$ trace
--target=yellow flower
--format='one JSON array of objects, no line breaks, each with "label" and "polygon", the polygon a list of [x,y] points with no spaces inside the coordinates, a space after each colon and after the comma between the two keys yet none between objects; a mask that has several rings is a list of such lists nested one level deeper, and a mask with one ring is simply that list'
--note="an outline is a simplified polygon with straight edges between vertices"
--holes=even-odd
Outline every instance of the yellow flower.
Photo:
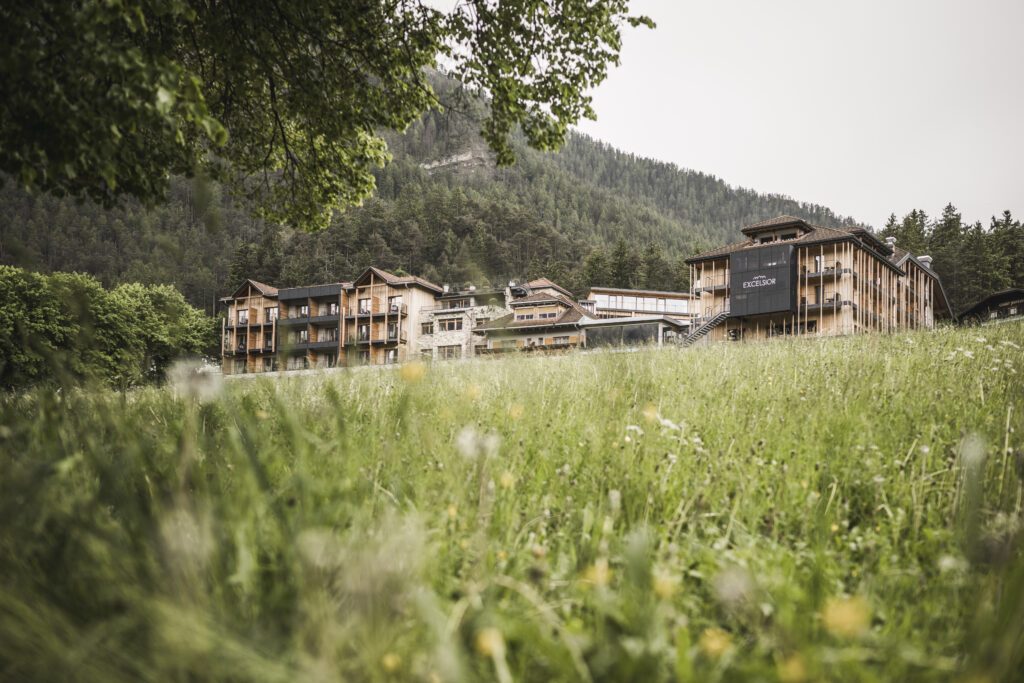
[{"label": "yellow flower", "polygon": [[851,598],[831,598],[827,601],[822,614],[823,624],[828,631],[835,636],[845,638],[855,638],[864,634],[869,626],[870,616],[869,606],[863,598],[855,596]]},{"label": "yellow flower", "polygon": [[595,564],[587,569],[584,574],[584,580],[596,586],[602,587],[607,586],[610,581],[611,575],[611,571],[608,565],[607,559],[601,558],[596,561]]},{"label": "yellow flower", "polygon": [[495,658],[504,656],[505,646],[502,634],[497,628],[490,627],[482,630],[477,634],[476,643],[476,648],[479,653],[485,656]]},{"label": "yellow flower", "polygon": [[648,403],[643,410],[643,415],[647,422],[653,422],[657,420],[659,416],[658,410],[656,406],[652,403]]},{"label": "yellow flower", "polygon": [[832,533],[834,533],[838,532],[840,528],[838,524],[834,523],[833,523],[830,528]]},{"label": "yellow flower", "polygon": [[514,403],[509,406],[508,410],[508,414],[511,419],[516,420],[520,419],[524,413],[524,407],[518,403]]},{"label": "yellow flower", "polygon": [[475,384],[471,384],[466,387],[465,392],[466,397],[474,401],[478,400],[482,395],[482,391],[479,385]]},{"label": "yellow flower", "polygon": [[450,504],[447,509],[447,514],[449,519],[453,520],[457,518],[458,512],[457,506]]},{"label": "yellow flower", "polygon": [[516,479],[514,475],[509,471],[504,471],[500,477],[500,484],[502,488],[506,489],[510,489],[515,485]]},{"label": "yellow flower", "polygon": [[402,366],[400,373],[401,378],[406,382],[412,384],[419,382],[425,376],[426,370],[426,366],[421,362],[417,361],[413,361]]},{"label": "yellow flower", "polygon": [[799,654],[795,654],[778,663],[777,668],[778,677],[781,683],[803,683],[807,678],[806,668],[802,658]]},{"label": "yellow flower", "polygon": [[717,659],[728,652],[732,647],[731,636],[725,631],[716,627],[707,628],[701,635],[698,644],[702,652],[708,657],[712,659]]},{"label": "yellow flower", "polygon": [[508,556],[507,552],[503,550],[497,552],[497,558],[498,560],[503,562],[507,560]]},{"label": "yellow flower", "polygon": [[674,595],[679,584],[678,578],[663,570],[659,570],[654,573],[652,584],[655,594],[660,598],[664,600],[669,600]]},{"label": "yellow flower", "polygon": [[389,672],[389,673],[397,671],[401,665],[401,659],[397,654],[389,652],[382,657],[381,664],[385,671]]}]

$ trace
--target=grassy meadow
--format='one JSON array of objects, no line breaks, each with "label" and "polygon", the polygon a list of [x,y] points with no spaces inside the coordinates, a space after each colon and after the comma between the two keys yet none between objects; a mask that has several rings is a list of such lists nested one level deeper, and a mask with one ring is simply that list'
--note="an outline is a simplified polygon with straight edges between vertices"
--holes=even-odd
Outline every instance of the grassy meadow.
[{"label": "grassy meadow", "polygon": [[1024,463],[1024,324],[900,335],[448,363],[275,380],[185,381],[161,389],[37,391],[0,398],[0,681],[11,681],[821,681],[1020,681],[1024,667],[1024,568],[1021,519]]}]

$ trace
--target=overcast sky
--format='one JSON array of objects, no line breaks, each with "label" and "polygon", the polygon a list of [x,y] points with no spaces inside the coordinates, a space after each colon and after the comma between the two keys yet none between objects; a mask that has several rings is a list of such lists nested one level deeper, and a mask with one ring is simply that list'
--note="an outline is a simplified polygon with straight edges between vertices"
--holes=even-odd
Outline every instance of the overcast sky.
[{"label": "overcast sky", "polygon": [[936,215],[952,201],[969,221],[988,219],[1008,208],[1024,216],[1024,0],[771,0],[634,0],[632,8],[655,19],[657,30],[627,29],[621,64],[593,94],[598,121],[582,121],[578,129],[624,150],[717,175],[729,183],[818,203],[880,229],[891,212],[901,215],[917,207]]}]

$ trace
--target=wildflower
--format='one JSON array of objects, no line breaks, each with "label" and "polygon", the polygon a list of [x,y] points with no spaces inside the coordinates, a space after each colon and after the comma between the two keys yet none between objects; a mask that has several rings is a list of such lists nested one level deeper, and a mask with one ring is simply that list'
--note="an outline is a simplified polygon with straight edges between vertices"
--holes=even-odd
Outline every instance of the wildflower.
[{"label": "wildflower", "polygon": [[475,384],[471,384],[466,387],[465,393],[466,397],[473,401],[478,400],[482,395],[482,390],[479,385]]},{"label": "wildflower", "polygon": [[713,585],[716,596],[721,603],[728,607],[735,607],[745,602],[752,596],[754,587],[751,578],[746,570],[737,566],[733,566],[726,569],[715,577]]},{"label": "wildflower", "polygon": [[401,658],[396,653],[389,652],[384,655],[381,660],[381,665],[386,672],[392,673],[398,670],[401,665]]},{"label": "wildflower", "polygon": [[520,419],[524,413],[524,407],[518,403],[514,403],[509,406],[508,410],[508,414],[511,419],[516,420]]},{"label": "wildflower", "polygon": [[862,597],[855,597],[849,598],[831,598],[827,601],[822,614],[823,623],[826,629],[834,636],[845,638],[857,638],[864,634],[869,626],[870,616],[870,610],[868,604]]},{"label": "wildflower", "polygon": [[504,471],[501,475],[499,480],[500,484],[503,489],[510,489],[514,486],[516,479],[514,475],[509,471]]},{"label": "wildflower", "polygon": [[502,550],[497,552],[497,559],[502,562],[506,561],[508,557],[508,555],[506,551]]},{"label": "wildflower", "polygon": [[795,654],[778,663],[777,670],[779,680],[783,683],[801,683],[807,679],[806,667],[802,658],[799,654]]},{"label": "wildflower", "polygon": [[534,544],[531,548],[531,552],[535,558],[540,559],[546,556],[548,550],[543,546],[539,544]]},{"label": "wildflower", "polygon": [[602,587],[607,586],[610,581],[611,576],[611,572],[606,558],[600,558],[590,567],[586,571],[584,575],[584,581],[598,587]]},{"label": "wildflower", "polygon": [[832,533],[834,533],[838,532],[840,528],[838,524],[836,523],[832,523],[830,529]]},{"label": "wildflower", "polygon": [[456,436],[455,445],[460,454],[466,459],[473,460],[481,456],[490,457],[497,454],[501,441],[500,437],[496,433],[481,434],[471,426],[466,426]]},{"label": "wildflower", "polygon": [[421,362],[417,361],[413,361],[402,366],[400,373],[401,379],[410,384],[414,384],[422,380],[426,372],[426,366]]},{"label": "wildflower", "polygon": [[627,425],[625,429],[626,432],[633,432],[640,436],[644,434],[643,430],[640,426],[636,425]]},{"label": "wildflower", "polygon": [[664,600],[669,600],[675,593],[679,584],[679,579],[664,570],[657,570],[654,574],[652,582],[653,590],[658,597]]},{"label": "wildflower", "polygon": [[733,647],[730,634],[725,631],[716,627],[712,627],[705,630],[701,635],[698,642],[700,650],[708,657],[712,659],[717,659],[724,655]]},{"label": "wildflower", "polygon": [[660,418],[656,407],[653,403],[648,403],[644,408],[642,413],[644,417],[647,422],[653,422]]},{"label": "wildflower", "polygon": [[447,514],[449,519],[454,520],[457,518],[458,514],[457,506],[450,504],[447,509]]},{"label": "wildflower", "polygon": [[966,569],[966,562],[962,559],[948,554],[940,557],[937,564],[940,571],[942,573],[961,571]]},{"label": "wildflower", "polygon": [[208,403],[217,399],[222,392],[224,383],[222,374],[214,369],[206,367],[194,361],[176,361],[167,371],[167,378],[168,384],[176,395],[183,398],[190,398],[202,403]]},{"label": "wildflower", "polygon": [[487,657],[496,658],[500,658],[504,656],[505,646],[502,633],[496,628],[490,627],[482,630],[477,634],[476,643],[476,648],[479,653]]},{"label": "wildflower", "polygon": [[617,514],[621,508],[621,492],[616,489],[609,490],[609,503],[612,514]]}]

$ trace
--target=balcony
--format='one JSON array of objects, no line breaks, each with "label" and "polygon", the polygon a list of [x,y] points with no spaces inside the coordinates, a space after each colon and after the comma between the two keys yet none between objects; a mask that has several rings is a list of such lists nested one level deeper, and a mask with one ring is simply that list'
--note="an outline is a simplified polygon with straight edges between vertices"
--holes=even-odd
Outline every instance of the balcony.
[{"label": "balcony", "polygon": [[408,307],[405,303],[398,305],[389,305],[385,304],[377,306],[372,306],[368,309],[364,308],[352,308],[347,310],[346,317],[372,317],[389,315],[406,316],[408,313]]}]

